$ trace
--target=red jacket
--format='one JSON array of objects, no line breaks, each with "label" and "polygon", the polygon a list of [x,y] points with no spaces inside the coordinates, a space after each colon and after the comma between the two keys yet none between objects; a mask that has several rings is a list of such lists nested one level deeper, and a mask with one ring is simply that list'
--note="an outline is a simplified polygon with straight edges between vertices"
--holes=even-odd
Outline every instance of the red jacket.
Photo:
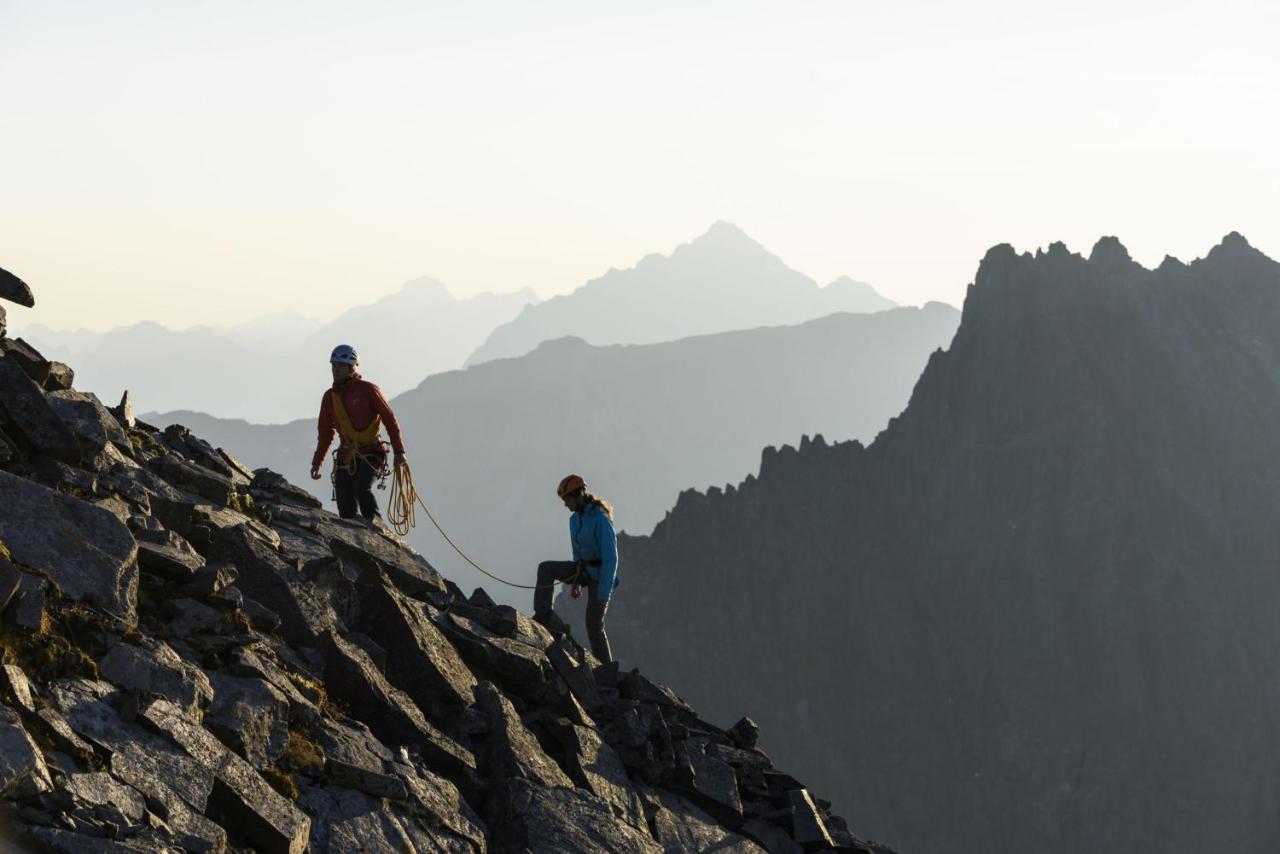
[{"label": "red jacket", "polygon": [[[354,429],[363,430],[371,424],[375,415],[381,416],[383,424],[390,438],[393,450],[397,453],[405,453],[398,422],[390,406],[378,386],[361,378],[359,374],[353,374],[351,379],[338,388],[346,411]],[[331,396],[332,389],[324,392],[318,422],[318,441],[312,463],[313,467],[320,465],[331,444],[338,427]],[[380,450],[380,445],[370,444],[360,448],[366,453]],[[340,436],[340,449],[345,449]],[[348,451],[343,458],[351,456]]]}]

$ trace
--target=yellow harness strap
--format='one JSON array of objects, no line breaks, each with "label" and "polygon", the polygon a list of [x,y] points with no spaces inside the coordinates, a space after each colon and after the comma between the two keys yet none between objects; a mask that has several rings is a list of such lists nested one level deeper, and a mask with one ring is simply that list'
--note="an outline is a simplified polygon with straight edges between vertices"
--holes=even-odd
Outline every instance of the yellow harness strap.
[{"label": "yellow harness strap", "polygon": [[351,452],[345,466],[350,474],[355,475],[360,448],[378,441],[381,425],[381,417],[376,412],[371,423],[363,430],[357,431],[353,426],[338,390],[334,389],[330,392],[335,416],[343,444],[350,447]]}]

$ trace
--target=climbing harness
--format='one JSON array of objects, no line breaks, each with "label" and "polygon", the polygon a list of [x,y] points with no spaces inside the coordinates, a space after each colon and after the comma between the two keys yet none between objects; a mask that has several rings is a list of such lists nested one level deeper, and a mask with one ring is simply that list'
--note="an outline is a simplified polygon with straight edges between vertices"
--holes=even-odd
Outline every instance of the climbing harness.
[{"label": "climbing harness", "polygon": [[[357,431],[354,427],[347,412],[340,393],[336,388],[330,392],[335,417],[342,440],[335,454],[342,449],[342,444],[348,445],[352,451],[345,464],[348,474],[354,476],[357,469],[357,457],[369,462],[368,458],[362,454],[360,449],[367,445],[378,443],[382,424],[381,416],[375,412],[373,419],[365,429]],[[383,465],[373,469],[383,481],[386,476],[385,459]],[[340,462],[340,456],[334,459]]]}]

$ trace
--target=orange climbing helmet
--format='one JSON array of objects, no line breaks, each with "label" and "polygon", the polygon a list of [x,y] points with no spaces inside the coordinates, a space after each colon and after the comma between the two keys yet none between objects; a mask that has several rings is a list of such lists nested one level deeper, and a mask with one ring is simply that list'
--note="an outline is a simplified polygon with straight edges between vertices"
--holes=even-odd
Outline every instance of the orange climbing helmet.
[{"label": "orange climbing helmet", "polygon": [[583,479],[579,476],[575,474],[570,474],[561,480],[557,489],[557,494],[559,498],[563,499],[579,490],[584,489],[586,485]]}]

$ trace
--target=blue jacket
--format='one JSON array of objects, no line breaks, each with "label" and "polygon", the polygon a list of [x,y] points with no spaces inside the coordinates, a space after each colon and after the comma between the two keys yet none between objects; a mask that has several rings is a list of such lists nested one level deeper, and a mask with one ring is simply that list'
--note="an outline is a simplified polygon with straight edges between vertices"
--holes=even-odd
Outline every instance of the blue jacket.
[{"label": "blue jacket", "polygon": [[586,571],[590,577],[598,582],[598,594],[600,601],[607,602],[617,581],[618,555],[616,537],[611,519],[598,505],[591,504],[581,513],[573,513],[570,517],[570,531],[573,559],[587,561],[601,559],[601,566],[587,566]]}]

